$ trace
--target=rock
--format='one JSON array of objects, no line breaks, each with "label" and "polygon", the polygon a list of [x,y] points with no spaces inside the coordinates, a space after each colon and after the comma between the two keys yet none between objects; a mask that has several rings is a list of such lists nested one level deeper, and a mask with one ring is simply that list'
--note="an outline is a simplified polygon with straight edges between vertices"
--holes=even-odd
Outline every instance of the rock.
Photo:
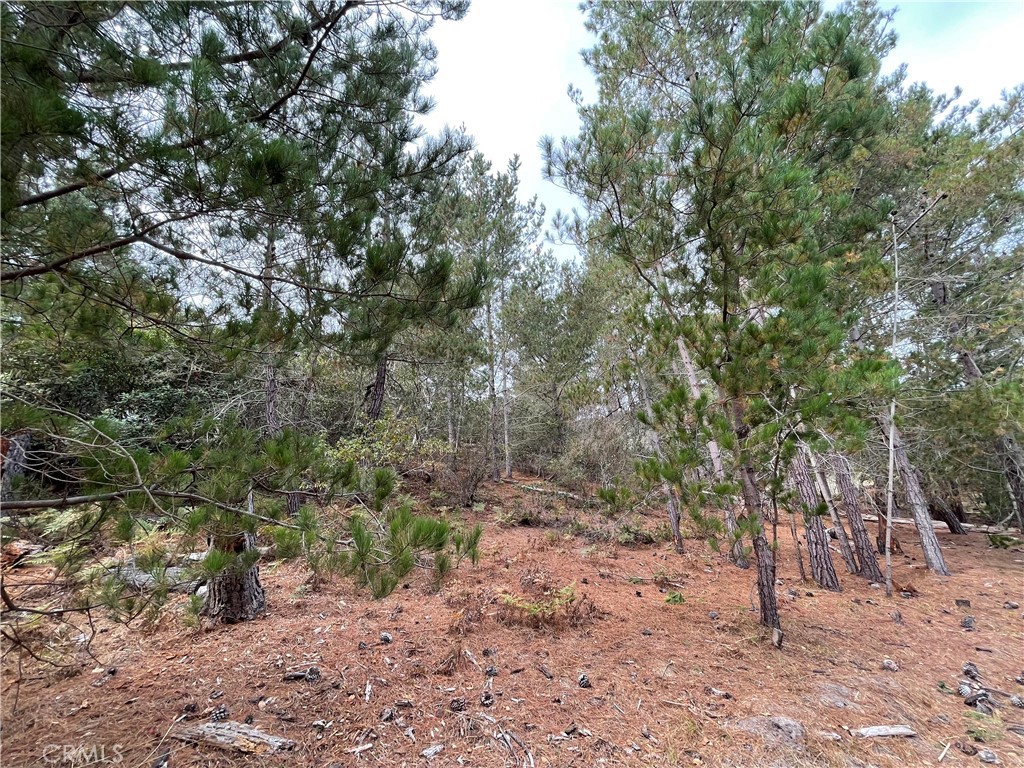
[{"label": "rock", "polygon": [[842,736],[836,732],[828,731],[818,731],[816,735],[821,740],[837,742],[842,740]]},{"label": "rock", "polygon": [[390,633],[386,632],[381,632],[379,636],[380,642],[385,644],[389,644],[393,642],[393,637]]},{"label": "rock", "polygon": [[906,725],[880,725],[861,728],[850,731],[854,735],[863,738],[886,737],[912,737],[916,736],[916,732]]},{"label": "rock", "polygon": [[982,749],[978,751],[978,757],[981,762],[991,764],[998,764],[999,761],[995,753],[988,749]]},{"label": "rock", "polygon": [[973,631],[975,627],[976,622],[973,616],[968,615],[964,617],[961,621],[961,627],[968,631]]},{"label": "rock", "polygon": [[719,616],[718,612],[714,611],[709,611],[708,616],[710,619],[714,620],[719,618]]},{"label": "rock", "polygon": [[899,668],[898,664],[894,661],[890,659],[884,659],[881,666],[884,670],[892,672],[898,672]]},{"label": "rock", "polygon": [[578,678],[578,683],[579,687],[584,689],[591,688],[592,684],[589,678],[585,673],[581,673]]},{"label": "rock", "polygon": [[882,584],[875,582],[871,582],[870,584],[869,582],[869,587],[873,589],[881,589]]},{"label": "rock", "polygon": [[971,607],[971,601],[968,599],[955,599],[955,603],[956,607],[963,609],[967,609]]},{"label": "rock", "polygon": [[766,740],[771,741],[802,745],[806,736],[805,729],[799,721],[783,716],[766,717],[762,715],[743,719],[732,723],[730,727],[739,730],[763,736]]},{"label": "rock", "polygon": [[1004,609],[1015,610],[1020,607],[1018,603],[1013,601],[1004,602],[1003,607]]},{"label": "rock", "polygon": [[420,756],[428,759],[432,759],[442,752],[444,748],[444,744],[435,744],[421,751]]}]

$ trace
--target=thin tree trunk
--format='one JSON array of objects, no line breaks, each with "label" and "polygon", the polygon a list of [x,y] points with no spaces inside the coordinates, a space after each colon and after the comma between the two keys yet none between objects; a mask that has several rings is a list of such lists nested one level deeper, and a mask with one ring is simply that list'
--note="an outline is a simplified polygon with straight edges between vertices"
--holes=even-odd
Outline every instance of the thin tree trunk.
[{"label": "thin tree trunk", "polygon": [[832,562],[828,544],[828,537],[820,516],[816,513],[820,500],[812,478],[810,468],[805,454],[801,449],[793,459],[792,473],[804,509],[805,532],[812,575],[815,582],[820,586],[831,591],[841,591],[839,580]]},{"label": "thin tree trunk", "polygon": [[[647,438],[659,462],[665,465],[667,460],[660,437],[655,426],[655,416],[647,388],[641,373],[636,377],[643,408],[647,418]],[[674,546],[677,553],[682,554],[684,550],[683,540],[680,529],[680,504],[679,497],[673,484],[665,480],[662,484],[663,490],[666,495],[668,516]],[[639,370],[638,362],[634,356],[634,362]]]},{"label": "thin tree trunk", "polygon": [[[726,503],[723,513],[723,517],[727,532],[732,542],[730,549],[730,560],[739,567],[745,569],[750,568],[742,537],[739,531],[733,505],[731,500]],[[700,398],[702,391],[696,373],[696,369],[685,343],[681,337],[677,337],[676,342],[680,358],[689,384],[691,395],[694,399]],[[709,439],[707,444],[717,482],[723,483],[727,481],[719,444],[713,439]]]},{"label": "thin tree trunk", "polygon": [[503,412],[503,436],[504,462],[505,478],[512,479],[512,460],[510,418],[510,405],[508,389],[507,372],[507,368],[505,368],[505,354],[503,349],[502,357],[503,377],[502,410]]},{"label": "thin tree trunk", "polygon": [[854,546],[857,552],[861,569],[860,574],[872,582],[881,583],[885,577],[878,564],[870,538],[862,517],[856,489],[853,482],[852,472],[845,457],[837,453],[833,457],[833,463],[840,491],[850,525]]},{"label": "thin tree trunk", "polygon": [[803,558],[802,549],[802,543],[799,537],[796,524],[796,515],[791,509],[788,514],[790,525],[790,530],[794,545],[799,575],[802,583],[808,580]]},{"label": "thin tree trunk", "polygon": [[497,411],[496,374],[496,361],[494,337],[492,303],[488,300],[486,306],[486,319],[488,354],[488,394],[489,404],[488,449],[490,476],[496,482],[500,480],[497,453]]},{"label": "thin tree trunk", "polygon": [[776,565],[773,551],[767,540],[761,506],[761,493],[755,470],[752,465],[746,443],[748,428],[745,422],[743,405],[732,399],[727,410],[737,442],[736,459],[747,516],[754,522],[753,549],[757,572],[757,588],[760,610],[760,622],[763,626],[778,631],[775,636],[775,644],[781,648],[781,629],[776,590]]},{"label": "thin tree trunk", "polygon": [[[926,566],[935,573],[946,576],[952,575],[945,563],[929,514],[926,500],[919,483],[916,472],[908,457],[899,431],[891,420],[889,414],[884,412],[876,418],[889,443],[905,487],[908,503],[921,540]],[[888,521],[887,534],[891,529],[891,517]],[[887,557],[891,556],[887,551]]]},{"label": "thin tree trunk", "polygon": [[826,477],[819,467],[813,451],[807,448],[807,457],[819,492],[827,505],[843,558],[849,573],[857,575],[860,571],[850,541],[843,524],[837,506]]},{"label": "thin tree trunk", "polygon": [[447,425],[450,469],[454,471],[456,467],[457,441],[455,403],[455,399],[454,382],[449,382],[447,389]]}]

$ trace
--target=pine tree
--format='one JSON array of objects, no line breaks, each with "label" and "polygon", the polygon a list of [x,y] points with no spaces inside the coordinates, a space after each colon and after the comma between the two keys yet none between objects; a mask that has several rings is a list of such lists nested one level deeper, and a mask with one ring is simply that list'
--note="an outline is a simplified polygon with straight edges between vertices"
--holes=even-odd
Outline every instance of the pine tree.
[{"label": "pine tree", "polygon": [[[414,124],[415,115],[431,108],[420,89],[433,73],[433,49],[426,36],[434,13],[457,18],[467,9],[464,2],[424,2],[376,8],[350,3],[128,4],[11,3],[3,5],[2,281],[6,326],[18,347],[53,344],[57,358],[68,360],[59,343],[69,333],[130,350],[177,343],[213,354],[222,385],[212,404],[153,422],[143,435],[130,435],[125,422],[73,403],[62,408],[37,387],[32,370],[15,370],[5,384],[4,431],[23,428],[67,452],[74,491],[56,499],[39,487],[5,508],[24,510],[77,507],[83,515],[116,520],[120,537],[130,539],[140,522],[168,518],[190,535],[206,529],[213,544],[205,564],[212,583],[206,612],[228,621],[250,618],[263,609],[251,535],[259,524],[274,523],[286,498],[296,514],[297,491],[313,479],[326,500],[358,482],[350,468],[333,462],[322,440],[291,425],[282,381],[304,350],[330,343],[354,355],[412,325],[448,317],[480,300],[480,274],[453,279],[453,257],[423,210],[469,148],[469,139],[449,132],[427,139]],[[258,371],[263,407],[258,417],[236,405],[245,382],[229,382],[233,370],[246,380]]]},{"label": "pine tree", "polygon": [[[893,44],[872,8],[823,14],[816,4],[729,5],[661,3],[623,5],[602,2],[591,7],[588,24],[601,40],[588,57],[599,78],[600,103],[580,108],[585,127],[578,138],[548,150],[552,174],[583,196],[609,247],[642,270],[658,264],[668,281],[667,298],[678,307],[678,333],[713,384],[717,409],[699,399],[690,406],[730,456],[747,512],[740,522],[754,541],[762,624],[778,630],[774,552],[766,536],[764,496],[781,491],[783,466],[775,458],[803,431],[841,428],[848,416],[837,403],[856,376],[843,346],[855,313],[842,286],[873,266],[880,250],[876,241],[883,211],[854,204],[857,164],[881,128],[886,112],[876,87],[880,58]],[[682,387],[672,395],[685,404],[691,393]]]}]

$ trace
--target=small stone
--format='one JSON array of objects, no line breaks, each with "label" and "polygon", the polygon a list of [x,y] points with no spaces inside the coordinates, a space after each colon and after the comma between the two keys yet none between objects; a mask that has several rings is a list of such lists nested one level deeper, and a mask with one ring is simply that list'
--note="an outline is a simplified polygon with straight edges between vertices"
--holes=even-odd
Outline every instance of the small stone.
[{"label": "small stone", "polygon": [[835,732],[829,731],[819,731],[817,734],[818,738],[827,741],[832,741],[837,742],[842,740],[841,735]]},{"label": "small stone", "polygon": [[481,705],[485,707],[489,707],[493,705],[495,700],[494,697],[490,691],[484,691],[481,697]]},{"label": "small stone", "polygon": [[973,631],[975,627],[976,622],[973,616],[968,615],[964,617],[961,621],[961,627],[968,631]]},{"label": "small stone", "polygon": [[894,661],[890,659],[884,659],[882,663],[882,669],[892,672],[898,672],[899,668],[898,664]]},{"label": "small stone", "polygon": [[1015,610],[1020,607],[1018,603],[1013,601],[1004,602],[1003,607],[1005,609],[1011,610]]},{"label": "small stone", "polygon": [[873,589],[881,589],[881,584],[876,582],[871,582],[870,584],[869,582],[869,587]]},{"label": "small stone", "polygon": [[222,705],[214,709],[209,718],[215,722],[220,722],[226,720],[228,717],[228,711],[226,706]]},{"label": "small stone", "polygon": [[357,646],[359,650],[366,650],[370,647],[369,646],[366,642],[360,641]]},{"label": "small stone", "polygon": [[581,673],[578,678],[578,683],[579,687],[584,689],[591,688],[592,684],[589,678],[586,674]]},{"label": "small stone", "polygon": [[482,652],[484,657],[489,657],[493,656],[497,654],[497,649],[490,647],[485,647]]},{"label": "small stone", "polygon": [[719,618],[719,616],[718,612],[714,611],[709,611],[708,616],[710,619],[714,620]]},{"label": "small stone", "polygon": [[971,607],[971,601],[968,599],[955,599],[955,605],[959,608],[966,609]]},{"label": "small stone", "polygon": [[978,757],[981,762],[989,764],[998,764],[999,761],[995,753],[988,749],[982,749],[978,750]]},{"label": "small stone", "polygon": [[390,633],[386,632],[381,632],[379,637],[380,641],[385,644],[389,644],[393,642],[393,637]]},{"label": "small stone", "polygon": [[644,628],[641,632],[642,635],[648,637],[653,635],[653,632],[649,629]]}]

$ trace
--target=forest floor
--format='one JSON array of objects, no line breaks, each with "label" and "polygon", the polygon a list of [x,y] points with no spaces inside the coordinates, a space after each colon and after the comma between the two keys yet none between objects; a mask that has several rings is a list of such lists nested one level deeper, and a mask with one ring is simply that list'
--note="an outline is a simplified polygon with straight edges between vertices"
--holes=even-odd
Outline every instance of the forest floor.
[{"label": "forest floor", "polygon": [[[313,590],[301,561],[261,565],[269,612],[249,624],[189,629],[182,624],[185,597],[176,598],[149,632],[98,621],[91,658],[78,674],[54,673],[12,653],[3,659],[2,765],[13,766],[111,764],[148,767],[169,750],[171,766],[814,766],[981,765],[977,750],[990,749],[1003,766],[1024,765],[1024,712],[1007,701],[1010,694],[1024,695],[1024,614],[1003,605],[1024,595],[1024,555],[1021,548],[992,549],[985,534],[938,535],[953,577],[940,578],[925,571],[910,527],[899,529],[907,555],[894,558],[894,582],[911,594],[887,599],[883,590],[847,573],[835,555],[845,590],[833,594],[799,581],[789,531],[779,526],[779,593],[785,644],[778,651],[758,627],[752,570],[739,570],[702,542],[688,540],[681,556],[665,541],[626,545],[601,534],[615,527],[597,508],[576,509],[573,499],[505,483],[484,485],[464,520],[485,524],[480,565],[464,562],[435,590],[429,573],[416,574],[384,600],[374,600],[342,577]],[[172,734],[206,721],[215,707],[224,706],[229,719],[296,742],[291,751],[247,755],[179,742]],[[987,687],[1001,692],[992,716],[970,709],[955,692],[964,662],[975,662]],[[863,738],[850,733],[860,727],[897,724],[910,726],[915,737]],[[6,587],[41,580],[40,567],[7,570]],[[323,673],[317,682],[282,679],[313,664]],[[973,632],[960,626],[967,613],[977,620]],[[649,516],[649,529],[661,529],[662,520]]]}]

